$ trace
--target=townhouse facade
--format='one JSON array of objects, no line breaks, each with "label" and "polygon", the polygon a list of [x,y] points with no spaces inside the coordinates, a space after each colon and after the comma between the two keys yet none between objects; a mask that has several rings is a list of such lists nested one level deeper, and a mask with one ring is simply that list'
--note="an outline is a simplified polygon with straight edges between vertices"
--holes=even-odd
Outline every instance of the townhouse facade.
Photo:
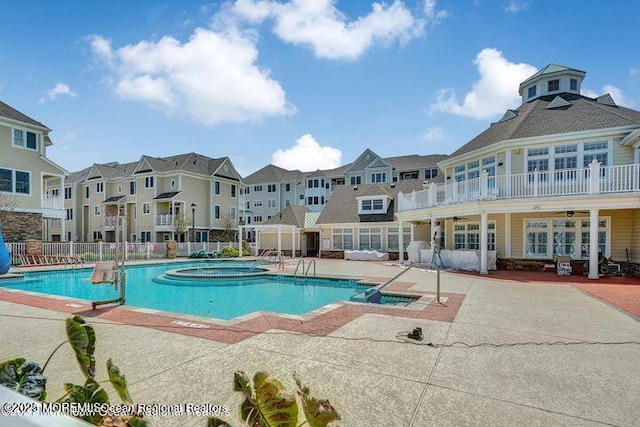
[{"label": "townhouse facade", "polygon": [[290,205],[303,206],[314,212],[321,212],[335,189],[341,186],[396,182],[410,180],[431,182],[438,177],[439,171],[437,164],[448,157],[444,155],[413,155],[385,158],[381,157],[367,148],[354,162],[329,170],[319,170],[305,173],[297,170],[290,171],[270,164],[244,178],[247,188],[243,196],[243,204],[242,223],[246,225],[258,225],[266,221]]},{"label": "townhouse facade", "polygon": [[66,239],[89,242],[100,240],[110,242],[116,241],[116,231],[121,233],[118,237],[133,242],[161,242],[169,240],[190,241],[230,240],[234,238],[240,211],[240,193],[244,188],[243,181],[228,157],[212,158],[196,153],[188,153],[161,158],[143,155],[138,161],[124,164],[117,163],[97,164],[69,176],[65,183]]},{"label": "townhouse facade", "polygon": [[64,179],[68,172],[63,168],[47,158],[47,148],[53,144],[49,136],[51,129],[5,103],[0,101],[0,219],[5,240],[10,241],[17,241],[29,239],[46,239],[52,226],[64,227],[65,210],[63,204]]},{"label": "townhouse facade", "polygon": [[574,269],[584,269],[589,278],[599,278],[598,265],[604,257],[622,262],[640,263],[640,112],[617,105],[609,93],[592,99],[580,93],[586,72],[552,63],[524,81],[518,89],[523,101],[517,109],[505,111],[504,117],[439,163],[444,180],[441,184],[429,184],[426,188],[399,195],[398,220],[415,223],[432,223],[437,220],[443,220],[445,250],[479,252],[481,273],[487,274],[488,252],[495,251],[501,268],[532,268],[562,257],[571,257]]}]

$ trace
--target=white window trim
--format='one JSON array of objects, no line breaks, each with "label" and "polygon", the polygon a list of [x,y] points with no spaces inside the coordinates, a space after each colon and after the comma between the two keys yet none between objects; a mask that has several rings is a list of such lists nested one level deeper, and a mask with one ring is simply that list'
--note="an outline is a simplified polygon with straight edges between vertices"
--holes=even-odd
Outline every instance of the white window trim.
[{"label": "white window trim", "polygon": [[[547,232],[547,256],[542,258],[553,259],[553,246],[554,242],[553,235],[554,230],[553,225],[553,220],[565,219],[561,217],[523,218],[523,237],[522,256],[526,259],[535,259],[541,257],[536,255],[530,256],[527,253],[527,221],[533,221],[546,222],[548,227],[539,230]],[[576,228],[574,229],[576,234],[575,249],[576,253],[571,255],[571,259],[582,260],[587,260],[588,257],[583,258],[581,255],[582,238],[581,233],[589,230],[589,228],[583,229],[581,223],[582,220],[589,220],[589,216],[575,216],[568,219],[576,221]],[[599,216],[599,220],[607,221],[604,230],[606,233],[606,246],[604,256],[610,257],[611,249],[611,216]]]},{"label": "white window trim", "polygon": [[[468,237],[467,239],[468,234],[478,234],[478,246],[480,246],[481,239],[481,226],[480,221],[460,221],[458,222],[454,222],[452,231],[453,235],[453,239],[452,243],[453,247],[453,250],[480,250],[480,247],[477,249],[469,249],[468,246],[469,242]],[[489,223],[488,231],[487,235],[493,234],[494,236],[493,242],[494,248],[487,250],[497,251],[496,220],[491,220],[487,222]],[[465,248],[456,248],[456,236],[461,234],[465,235]],[[475,230],[469,230],[469,225],[477,225],[479,229]],[[456,230],[456,225],[461,225],[466,228],[463,230]],[[487,237],[487,245],[491,244]]]},{"label": "white window trim", "polygon": [[[556,157],[568,157],[569,154],[574,154],[577,158],[577,170],[589,167],[589,164],[584,164],[584,155],[592,153],[604,153],[604,150],[600,150],[584,151],[584,144],[603,142],[607,142],[607,150],[608,166],[611,166],[613,162],[613,141],[610,137],[605,139],[600,139],[588,140],[574,143],[568,142],[548,144],[540,146],[526,148],[524,151],[523,162],[523,170],[527,174],[528,166],[528,161],[530,160],[529,153],[530,150],[547,148],[549,150],[547,155],[536,156],[532,158],[536,160],[541,159],[548,159],[549,165],[549,170],[544,172],[555,172],[555,161]],[[554,148],[568,145],[577,145],[577,151],[574,153],[556,153]],[[563,171],[568,169],[559,169]]]},{"label": "white window trim", "polygon": [[[390,197],[386,195],[381,195],[377,196],[365,196],[357,197],[358,205],[358,214],[375,214],[386,213],[389,205]],[[362,206],[365,200],[371,200],[371,210],[363,210]],[[379,200],[382,200],[383,204],[381,209],[374,209],[373,204],[374,200]]]},{"label": "white window trim", "polygon": [[[151,211],[151,206],[149,202],[143,202],[142,205],[142,214],[145,215],[150,215]],[[148,212],[145,212],[145,205],[148,206]]]},{"label": "white window trim", "polygon": [[[0,193],[9,194],[16,196],[31,196],[33,193],[33,181],[32,177],[33,175],[31,171],[23,170],[19,169],[15,169],[4,167],[0,168],[11,171],[12,175],[12,189],[10,192],[0,191]],[[27,173],[29,178],[29,193],[16,192],[17,179],[16,178],[16,172]]]},{"label": "white window trim", "polygon": [[[33,152],[38,152],[39,150],[41,138],[40,133],[20,127],[12,127],[11,136],[11,146],[15,148],[27,150]],[[27,147],[27,132],[32,133],[36,135],[36,148],[31,148]],[[24,146],[15,144],[15,130],[19,130],[24,132]]]}]

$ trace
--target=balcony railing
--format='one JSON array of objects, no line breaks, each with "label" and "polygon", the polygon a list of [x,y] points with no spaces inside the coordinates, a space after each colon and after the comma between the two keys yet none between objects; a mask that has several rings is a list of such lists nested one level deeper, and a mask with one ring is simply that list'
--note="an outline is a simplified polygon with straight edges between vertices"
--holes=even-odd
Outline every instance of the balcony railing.
[{"label": "balcony railing", "polygon": [[156,219],[155,224],[157,226],[171,226],[174,224],[175,218],[177,216],[170,214],[163,214],[159,215],[156,215]]},{"label": "balcony railing", "polygon": [[485,200],[516,199],[611,193],[636,192],[640,191],[640,164],[634,164],[614,166],[602,166],[595,161],[586,168],[550,171],[536,171],[519,174],[491,176],[483,170],[479,178],[446,184],[438,185],[432,183],[424,189],[407,194],[399,193],[399,212]]},{"label": "balcony railing", "polygon": [[64,210],[64,203],[62,197],[46,194],[42,194],[42,209]]}]

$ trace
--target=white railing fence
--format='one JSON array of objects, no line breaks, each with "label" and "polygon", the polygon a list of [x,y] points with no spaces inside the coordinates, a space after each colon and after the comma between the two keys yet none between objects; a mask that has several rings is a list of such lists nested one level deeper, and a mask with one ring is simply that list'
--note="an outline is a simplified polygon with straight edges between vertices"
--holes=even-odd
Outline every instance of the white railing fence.
[{"label": "white railing fence", "polygon": [[398,193],[399,211],[415,210],[438,206],[464,203],[482,200],[510,199],[567,196],[574,195],[629,192],[640,192],[640,164],[634,164],[614,166],[602,166],[595,161],[585,168],[550,171],[535,171],[519,174],[490,176],[483,169],[479,178],[458,182],[437,185],[433,182],[422,190],[406,194]]},{"label": "white railing fence", "polygon": [[[85,243],[81,242],[42,242],[40,255],[55,256],[72,256],[81,258],[85,262],[114,260],[116,253],[116,243],[104,242]],[[156,259],[166,258],[167,243],[140,243],[126,242],[125,249],[125,260]],[[189,243],[178,243],[178,256],[185,257],[195,252],[201,251],[214,252],[220,252],[222,248],[229,246],[238,249],[238,242],[213,242]],[[14,258],[14,262],[19,262],[19,257],[26,254],[26,243],[21,242],[17,243],[6,242],[8,249]]]}]

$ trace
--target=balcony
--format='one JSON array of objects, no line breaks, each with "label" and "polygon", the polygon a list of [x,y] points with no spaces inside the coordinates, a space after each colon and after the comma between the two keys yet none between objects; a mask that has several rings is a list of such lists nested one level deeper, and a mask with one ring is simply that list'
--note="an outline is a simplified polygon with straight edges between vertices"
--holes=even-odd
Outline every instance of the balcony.
[{"label": "balcony", "polygon": [[41,203],[42,209],[59,210],[64,210],[64,202],[62,198],[63,197],[46,194],[43,194]]},{"label": "balcony", "polygon": [[441,206],[461,204],[478,201],[537,198],[633,192],[640,192],[640,164],[634,164],[614,166],[602,166],[595,161],[585,168],[551,171],[537,171],[510,175],[490,176],[483,170],[479,178],[447,184],[438,185],[431,183],[426,189],[406,194],[398,193],[399,206],[398,211],[403,212]]},{"label": "balcony", "polygon": [[162,214],[160,215],[156,215],[155,225],[158,226],[171,226],[173,225],[175,220],[175,216],[171,214]]}]

